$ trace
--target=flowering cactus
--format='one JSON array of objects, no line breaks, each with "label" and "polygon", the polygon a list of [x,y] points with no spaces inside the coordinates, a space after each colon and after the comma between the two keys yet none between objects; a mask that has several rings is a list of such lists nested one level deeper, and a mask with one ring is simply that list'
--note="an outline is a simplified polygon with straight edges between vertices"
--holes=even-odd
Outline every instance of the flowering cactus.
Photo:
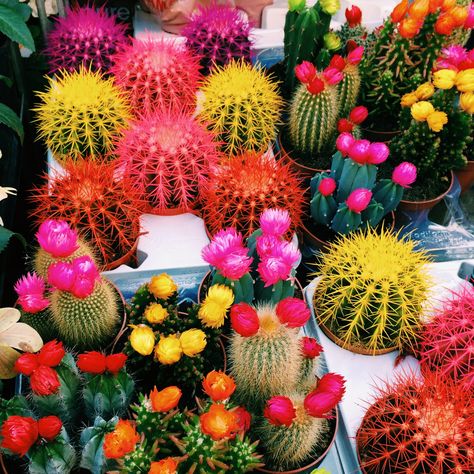
[{"label": "flowering cactus", "polygon": [[346,22],[342,26],[338,33],[343,45],[347,47],[349,41],[353,42],[357,45],[361,46],[364,45],[367,35],[367,29],[362,24],[362,11],[357,5],[351,5],[351,8],[346,8],[345,13]]}]

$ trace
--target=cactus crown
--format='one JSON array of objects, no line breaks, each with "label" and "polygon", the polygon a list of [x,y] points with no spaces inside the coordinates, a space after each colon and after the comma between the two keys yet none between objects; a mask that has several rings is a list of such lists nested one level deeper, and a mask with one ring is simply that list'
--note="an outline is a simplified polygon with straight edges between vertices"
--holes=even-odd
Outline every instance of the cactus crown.
[{"label": "cactus crown", "polygon": [[250,26],[248,22],[239,11],[228,4],[219,5],[213,1],[209,6],[201,5],[191,17],[182,34],[186,37],[186,46],[200,58],[203,73],[208,74],[215,65],[224,66],[233,59],[244,59],[250,62],[250,49],[252,44],[250,38]]},{"label": "cactus crown", "polygon": [[50,79],[49,89],[38,94],[42,102],[34,110],[37,114],[36,123],[38,123],[39,137],[45,141],[55,157],[62,160],[69,158],[76,160],[88,156],[94,159],[107,159],[113,148],[114,140],[120,135],[130,116],[129,105],[120,91],[113,83],[113,79],[104,79],[99,72],[93,72],[81,66],[79,71],[70,73],[64,70],[54,79]]},{"label": "cactus crown", "polygon": [[73,8],[68,10],[65,18],[58,17],[53,29],[48,34],[46,53],[48,57],[51,73],[62,69],[72,72],[82,66],[107,73],[112,63],[111,57],[123,48],[126,42],[125,25],[116,22],[115,18],[108,15],[103,8],[96,10],[90,6]]},{"label": "cactus crown", "polygon": [[235,155],[246,150],[265,151],[276,134],[276,127],[279,121],[280,111],[282,100],[277,92],[277,85],[261,70],[253,67],[243,61],[233,61],[225,66],[216,68],[207,79],[201,89],[203,96],[200,106],[199,117],[216,136],[218,140],[224,143],[223,147],[225,152],[231,155]]},{"label": "cactus crown", "polygon": [[383,229],[378,233],[371,228],[364,232],[359,232],[340,237],[323,257],[320,270],[322,275],[314,297],[314,305],[319,321],[325,325],[346,345],[358,346],[374,352],[381,349],[394,347],[413,346],[421,326],[420,317],[423,305],[427,297],[429,281],[426,269],[427,257],[423,251],[414,251],[414,241],[405,239],[399,240],[400,236]]}]

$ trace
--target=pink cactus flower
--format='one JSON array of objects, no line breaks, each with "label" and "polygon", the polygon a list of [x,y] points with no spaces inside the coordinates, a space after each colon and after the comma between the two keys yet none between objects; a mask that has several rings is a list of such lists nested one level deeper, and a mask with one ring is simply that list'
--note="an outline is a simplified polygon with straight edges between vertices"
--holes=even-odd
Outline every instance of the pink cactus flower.
[{"label": "pink cactus flower", "polygon": [[341,56],[336,54],[331,59],[328,67],[338,69],[339,71],[343,71],[346,65],[346,63],[345,59]]},{"label": "pink cactus flower", "polygon": [[368,155],[368,163],[375,165],[381,164],[386,161],[389,155],[390,151],[388,147],[385,143],[375,142],[370,144]]},{"label": "pink cactus flower", "polygon": [[467,29],[474,29],[474,3],[471,3],[467,18],[466,19],[464,24],[464,28]]},{"label": "pink cactus flower", "polygon": [[81,257],[75,258],[72,263],[73,270],[76,276],[76,277],[80,277],[87,278],[94,281],[100,279],[100,274],[98,270],[96,265],[90,256],[86,255]]},{"label": "pink cactus flower", "polygon": [[310,80],[307,85],[307,91],[311,93],[312,95],[316,95],[322,92],[325,88],[325,84],[323,80],[322,80],[317,76],[316,76]]},{"label": "pink cactus flower", "polygon": [[329,67],[324,70],[323,74],[324,78],[329,85],[336,85],[343,80],[344,76],[343,72],[336,68],[330,67]]},{"label": "pink cactus flower", "polygon": [[288,397],[284,396],[274,396],[268,401],[264,411],[264,415],[271,425],[272,424],[278,426],[284,425],[290,427],[293,421],[296,416],[296,410],[292,402]]},{"label": "pink cactus flower", "polygon": [[257,246],[257,252],[260,258],[270,256],[273,252],[273,248],[280,245],[281,238],[275,236],[270,234],[265,234],[260,236],[256,238]]},{"label": "pink cactus flower", "polygon": [[91,295],[94,290],[95,284],[95,280],[85,277],[76,277],[70,291],[76,298],[82,299],[86,298]]},{"label": "pink cactus flower", "polygon": [[446,60],[453,65],[457,67],[459,66],[461,62],[467,59],[467,50],[460,45],[452,45],[441,50],[441,54],[442,58]]},{"label": "pink cactus flower", "polygon": [[70,291],[74,283],[76,277],[74,269],[72,264],[65,262],[58,262],[49,266],[48,271],[48,282],[51,286],[56,288],[62,291]]},{"label": "pink cactus flower", "polygon": [[361,62],[363,55],[364,51],[364,47],[363,46],[359,46],[350,52],[347,57],[347,62],[352,65],[357,65]]},{"label": "pink cactus flower", "polygon": [[284,235],[288,230],[291,224],[290,216],[288,211],[283,209],[267,209],[261,214],[260,219],[260,227],[264,235],[265,234],[279,236]]},{"label": "pink cactus flower", "polygon": [[36,235],[38,241],[41,248],[54,257],[57,258],[70,256],[79,247],[77,241],[78,237],[76,232],[72,229],[66,221],[62,220],[56,220],[48,219],[41,224]]},{"label": "pink cactus flower", "polygon": [[310,311],[305,301],[294,297],[287,297],[279,302],[276,307],[276,313],[281,323],[291,328],[298,328],[304,326],[309,319],[311,315]]},{"label": "pink cactus flower", "polygon": [[328,178],[323,178],[320,182],[318,188],[318,190],[322,195],[327,196],[332,195],[336,188],[336,182],[333,178],[327,177]]},{"label": "pink cactus flower", "polygon": [[359,125],[365,121],[368,116],[368,109],[364,106],[358,106],[354,108],[353,108],[349,116],[349,120],[353,123],[357,125]]},{"label": "pink cactus flower", "polygon": [[[331,416],[330,413],[341,400],[345,390],[344,385],[344,380],[341,376],[342,382],[338,387],[338,390],[331,391],[320,389],[321,380],[315,390],[307,395],[304,401],[304,406],[307,413],[311,416],[318,418],[327,418]],[[328,375],[338,375],[336,374],[325,374]]]},{"label": "pink cactus flower", "polygon": [[230,317],[232,328],[235,331],[241,336],[246,337],[250,337],[256,334],[259,329],[259,318],[254,308],[246,303],[239,303],[231,306]]},{"label": "pink cactus flower", "polygon": [[392,181],[397,184],[405,188],[409,188],[411,184],[415,183],[417,176],[417,170],[416,166],[411,163],[407,162],[403,162],[397,166],[393,171],[392,176]]},{"label": "pink cactus flower", "polygon": [[327,373],[320,379],[318,383],[317,390],[321,391],[330,392],[340,396],[341,398],[345,391],[345,386],[344,388],[345,382],[344,377],[339,374],[333,373]]},{"label": "pink cactus flower", "polygon": [[258,271],[265,284],[265,287],[271,286],[281,280],[286,280],[290,278],[291,271],[299,260],[301,255],[297,247],[295,247],[292,243],[281,241],[279,245],[273,248],[272,253],[262,259],[258,266]]},{"label": "pink cactus flower", "polygon": [[356,213],[360,213],[366,209],[370,202],[372,198],[372,193],[370,190],[363,188],[358,188],[351,192],[346,201],[347,206],[351,211]]},{"label": "pink cactus flower", "polygon": [[304,357],[311,359],[318,357],[323,351],[322,347],[315,338],[305,336],[301,340],[301,346]]},{"label": "pink cactus flower", "polygon": [[45,289],[45,284],[44,279],[34,273],[28,273],[28,274],[20,278],[15,285],[14,288],[18,295],[18,303],[24,311],[31,313],[36,313],[45,309],[49,304],[49,300],[44,297]]},{"label": "pink cactus flower", "polygon": [[343,156],[348,156],[350,150],[356,140],[355,139],[350,133],[341,133],[338,137],[336,141],[336,146]]},{"label": "pink cactus flower", "polygon": [[315,76],[317,71],[314,65],[308,61],[304,61],[295,67],[295,74],[300,82],[306,84],[310,82]]},{"label": "pink cactus flower", "polygon": [[361,165],[367,164],[369,157],[370,142],[367,140],[355,140],[349,150],[349,157],[354,161]]}]

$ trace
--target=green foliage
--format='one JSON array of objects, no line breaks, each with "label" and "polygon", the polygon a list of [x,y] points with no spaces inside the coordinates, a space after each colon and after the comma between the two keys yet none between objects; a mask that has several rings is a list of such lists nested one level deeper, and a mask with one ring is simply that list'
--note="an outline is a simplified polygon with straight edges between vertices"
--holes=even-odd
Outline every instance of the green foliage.
[{"label": "green foliage", "polygon": [[[24,136],[24,130],[23,125],[21,120],[15,112],[11,108],[4,104],[0,103],[0,124],[3,124],[12,129],[19,137],[21,142],[23,142]],[[1,6],[0,4],[0,14],[1,12]]]},{"label": "green foliage", "polygon": [[35,46],[33,38],[26,23],[31,13],[31,9],[26,3],[21,3],[17,0],[0,0],[0,32],[4,34],[13,41],[23,45],[34,52],[35,50]]}]

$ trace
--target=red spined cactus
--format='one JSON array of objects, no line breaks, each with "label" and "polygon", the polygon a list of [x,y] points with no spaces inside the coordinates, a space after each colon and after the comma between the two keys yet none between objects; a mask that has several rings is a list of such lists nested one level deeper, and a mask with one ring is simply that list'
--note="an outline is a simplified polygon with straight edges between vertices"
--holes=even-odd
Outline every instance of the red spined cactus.
[{"label": "red spined cactus", "polygon": [[159,110],[177,110],[194,111],[196,104],[196,94],[201,76],[199,72],[199,59],[182,45],[174,41],[164,39],[158,40],[146,39],[144,40],[135,40],[114,58],[114,64],[111,69],[117,85],[128,92],[134,110],[144,113]]},{"label": "red spined cactus", "polygon": [[105,269],[113,268],[116,261],[130,252],[140,234],[140,213],[141,202],[129,177],[117,172],[115,163],[102,163],[89,160],[82,160],[76,163],[65,163],[65,173],[54,173],[49,182],[46,175],[44,185],[33,190],[31,198],[35,205],[32,215],[38,225],[46,219],[62,219],[68,222],[90,242],[91,246],[95,248]]},{"label": "red spined cactus", "polygon": [[357,447],[363,472],[367,474],[383,474],[392,473],[409,474],[464,474],[473,472],[474,464],[474,401],[473,394],[440,373],[427,372],[422,379],[413,374],[399,375],[393,384],[380,388],[375,400],[368,410],[357,433]]},{"label": "red spined cactus", "polygon": [[162,213],[171,208],[178,208],[185,212],[195,207],[199,200],[199,191],[207,179],[211,170],[216,166],[219,159],[219,153],[212,134],[187,114],[172,111],[170,112],[156,112],[131,123],[130,127],[118,143],[116,152],[124,168],[125,173],[130,179],[145,204],[145,211]]},{"label": "red spined cactus", "polygon": [[112,62],[111,57],[122,49],[128,41],[125,34],[126,26],[117,22],[113,16],[109,16],[103,8],[96,10],[90,6],[69,9],[65,18],[58,17],[52,30],[48,33],[46,53],[50,67],[50,72],[55,72],[61,69],[71,72],[79,69],[81,65],[94,71],[108,72]]},{"label": "red spined cactus", "polygon": [[444,302],[443,306],[428,323],[424,326],[421,338],[421,344],[420,355],[422,367],[431,370],[438,369],[443,376],[449,377],[461,384],[468,390],[474,390],[474,289],[472,285],[466,284],[458,291],[452,293],[449,299]]},{"label": "red spined cactus", "polygon": [[289,211],[292,225],[290,230],[294,231],[301,223],[303,196],[304,190],[295,174],[291,171],[289,166],[260,153],[248,152],[222,163],[211,176],[203,191],[203,217],[212,235],[225,227],[233,227],[247,236],[259,228],[259,215],[268,208],[283,208]]}]

